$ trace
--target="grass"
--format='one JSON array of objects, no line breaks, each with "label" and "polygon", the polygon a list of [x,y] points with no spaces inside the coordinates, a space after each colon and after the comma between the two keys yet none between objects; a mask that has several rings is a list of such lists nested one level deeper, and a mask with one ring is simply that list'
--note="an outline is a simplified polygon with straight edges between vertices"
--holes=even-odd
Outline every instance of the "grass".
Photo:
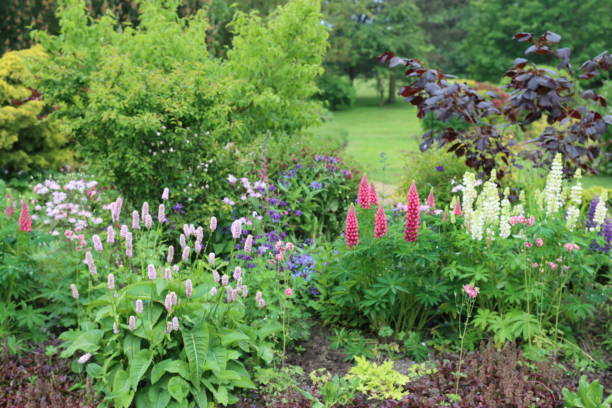
[{"label": "grass", "polygon": [[[333,113],[332,119],[324,123],[323,126],[313,130],[319,136],[346,135],[348,139],[347,153],[364,168],[370,178],[388,184],[394,184],[403,169],[403,156],[405,152],[417,150],[421,133],[421,127],[416,115],[416,111],[414,107],[402,101],[389,105],[380,106],[373,83],[369,82],[357,82],[358,97],[355,105],[352,109]],[[381,161],[381,153],[386,153],[386,163],[384,171]]]},{"label": "grass", "polygon": [[[387,184],[396,185],[404,169],[404,156],[406,152],[417,151],[420,141],[420,137],[423,132],[419,121],[416,116],[416,109],[400,99],[394,104],[380,106],[373,81],[356,81],[357,97],[354,107],[349,110],[336,112],[320,127],[312,130],[318,137],[328,137],[338,135],[347,136],[348,144],[345,152],[354,159],[365,171],[370,179]],[[592,176],[583,178],[584,187],[599,186],[612,189],[612,177],[606,176]],[[383,164],[381,154],[385,153],[385,159]]]}]

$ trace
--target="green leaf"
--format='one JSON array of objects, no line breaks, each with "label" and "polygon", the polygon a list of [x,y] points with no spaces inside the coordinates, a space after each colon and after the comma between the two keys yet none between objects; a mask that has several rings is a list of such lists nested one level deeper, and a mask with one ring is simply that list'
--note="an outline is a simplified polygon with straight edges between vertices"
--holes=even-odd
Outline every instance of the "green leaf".
[{"label": "green leaf", "polygon": [[200,379],[202,372],[202,368],[207,356],[209,344],[209,332],[206,325],[203,324],[188,331],[184,330],[181,331],[186,354],[189,364],[191,378],[192,384],[199,384]]},{"label": "green leaf", "polygon": [[191,388],[191,392],[198,406],[198,408],[208,408],[208,400],[206,391],[201,389]]},{"label": "green leaf", "polygon": [[87,365],[86,370],[87,373],[90,377],[95,378],[101,378],[102,374],[102,367],[99,365],[95,363],[91,363]]},{"label": "green leaf", "polygon": [[151,383],[154,384],[162,377],[165,372],[176,373],[180,374],[184,378],[189,379],[189,368],[187,363],[181,360],[173,360],[167,359],[155,364],[151,372]]},{"label": "green leaf", "polygon": [[116,402],[116,406],[124,408],[128,408],[131,404],[135,394],[133,391],[130,391],[130,386],[129,377],[128,373],[124,370],[119,370],[115,375],[113,382],[113,392],[114,398]]},{"label": "green leaf", "polygon": [[180,377],[176,376],[172,377],[168,383],[168,391],[173,398],[180,402],[181,402],[185,399],[189,392],[190,388],[189,384],[183,379]]},{"label": "green leaf", "polygon": [[236,331],[231,331],[233,332],[225,333],[220,333],[221,337],[221,342],[223,346],[227,346],[237,342],[246,341],[250,339],[248,335],[247,335],[242,332]]},{"label": "green leaf", "polygon": [[135,390],[138,388],[138,384],[147,371],[153,359],[153,351],[147,349],[143,349],[138,351],[130,361],[129,367],[130,371],[130,382],[133,389]]},{"label": "green leaf", "polygon": [[282,325],[277,321],[269,321],[262,327],[258,330],[258,336],[260,340],[263,340],[269,336],[275,333],[282,331]]},{"label": "green leaf", "polygon": [[141,339],[131,334],[127,334],[123,342],[123,350],[125,355],[131,360],[134,356],[140,349]]},{"label": "green leaf", "polygon": [[226,405],[230,402],[229,401],[228,391],[224,386],[220,385],[217,390],[214,394],[216,401],[221,404]]},{"label": "green leaf", "polygon": [[104,330],[90,330],[92,331],[82,332],[68,347],[68,348],[61,353],[61,358],[67,358],[72,356],[77,350],[81,350],[85,352],[93,353],[99,349],[99,343],[102,338],[104,334]]},{"label": "green leaf", "polygon": [[[166,408],[171,399],[171,395],[167,390],[163,388],[163,386],[158,385],[149,387],[149,391],[148,395],[149,399],[152,403],[151,408]],[[149,408],[148,406],[144,408]]]}]

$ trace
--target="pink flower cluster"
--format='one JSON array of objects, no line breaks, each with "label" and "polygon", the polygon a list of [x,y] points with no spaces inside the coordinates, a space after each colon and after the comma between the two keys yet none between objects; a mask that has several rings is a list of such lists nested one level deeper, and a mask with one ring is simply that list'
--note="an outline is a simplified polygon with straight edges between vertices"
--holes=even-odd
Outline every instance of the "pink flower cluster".
[{"label": "pink flower cluster", "polygon": [[575,250],[579,250],[580,248],[577,244],[573,243],[566,243],[564,246],[564,247],[567,252],[571,252]]},{"label": "pink flower cluster", "polygon": [[359,231],[358,222],[354,206],[351,206],[348,212],[346,217],[345,230],[345,241],[348,246],[351,247],[358,245],[359,241]]},{"label": "pink flower cluster", "polygon": [[371,204],[370,199],[370,186],[366,175],[363,175],[362,179],[361,179],[359,188],[358,193],[358,197],[357,201],[359,206],[364,209],[369,209]]},{"label": "pink flower cluster", "polygon": [[533,225],[535,221],[535,217],[533,216],[528,217],[530,218],[526,218],[526,217],[522,215],[520,216],[513,216],[509,218],[509,223],[512,225],[520,224],[524,224],[528,226],[532,226]]},{"label": "pink flower cluster", "polygon": [[26,200],[22,200],[21,205],[21,210],[18,222],[19,224],[19,231],[27,232],[31,232],[32,228],[32,218],[29,212],[28,207],[25,201]]},{"label": "pink flower cluster", "polygon": [[375,222],[374,233],[376,238],[380,238],[387,233],[387,220],[385,212],[382,206],[377,209],[376,213]]},{"label": "pink flower cluster", "polygon": [[418,193],[416,187],[415,183],[413,182],[410,187],[408,194],[408,202],[406,212],[405,240],[409,242],[415,242],[418,237],[418,232],[420,224],[420,201]]},{"label": "pink flower cluster", "polygon": [[471,285],[472,284],[465,284],[463,288],[464,292],[471,298],[475,298],[479,293],[479,288]]}]

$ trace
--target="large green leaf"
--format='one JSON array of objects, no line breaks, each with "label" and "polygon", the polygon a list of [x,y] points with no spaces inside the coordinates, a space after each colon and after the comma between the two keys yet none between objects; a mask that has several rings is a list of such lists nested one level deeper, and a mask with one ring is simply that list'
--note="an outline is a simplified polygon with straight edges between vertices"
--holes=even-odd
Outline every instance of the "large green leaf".
[{"label": "large green leaf", "polygon": [[151,383],[154,384],[162,377],[165,372],[177,373],[186,379],[189,379],[189,368],[187,363],[181,360],[175,360],[167,359],[155,364],[151,372]]},{"label": "large green leaf", "polygon": [[127,334],[123,342],[123,351],[126,356],[131,360],[134,356],[140,349],[141,339],[131,334]]},{"label": "large green leaf", "polygon": [[130,390],[129,374],[124,370],[119,370],[116,374],[113,381],[113,389],[112,389],[115,402],[117,407],[128,408],[131,404],[135,394],[134,392]]},{"label": "large green leaf", "polygon": [[143,349],[138,351],[130,361],[129,367],[130,373],[129,377],[130,383],[133,389],[136,390],[140,381],[147,371],[153,359],[153,351],[147,349]]},{"label": "large green leaf", "polygon": [[61,358],[67,358],[71,356],[78,350],[83,350],[81,351],[92,353],[99,349],[99,344],[104,334],[104,330],[91,330],[86,332],[82,332],[61,354]]},{"label": "large green leaf", "polygon": [[184,400],[188,394],[190,389],[190,384],[180,377],[176,376],[172,377],[168,383],[168,391],[173,398],[180,402]]},{"label": "large green leaf", "polygon": [[246,341],[250,339],[245,333],[238,331],[227,331],[229,332],[224,332],[220,333],[221,338],[221,342],[223,346],[227,346],[232,344],[238,342]]},{"label": "large green leaf", "polygon": [[209,344],[209,331],[207,325],[202,324],[188,331],[184,330],[181,331],[186,354],[189,364],[191,379],[192,383],[197,385],[199,383],[202,372],[202,368],[207,356]]},{"label": "large green leaf", "polygon": [[208,400],[206,390],[193,388],[192,387],[191,392],[197,404],[198,408],[207,408],[208,406]]}]

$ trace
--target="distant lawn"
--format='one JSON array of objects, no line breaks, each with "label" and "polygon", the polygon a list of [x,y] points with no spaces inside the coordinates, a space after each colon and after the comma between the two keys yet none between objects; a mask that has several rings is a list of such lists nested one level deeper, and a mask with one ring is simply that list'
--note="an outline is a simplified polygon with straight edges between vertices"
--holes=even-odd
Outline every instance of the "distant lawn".
[{"label": "distant lawn", "polygon": [[[373,83],[358,82],[357,86],[358,96],[355,106],[351,109],[346,111],[334,112],[331,120],[323,124],[322,128],[314,129],[315,133],[322,136],[340,134],[346,134],[348,138],[347,153],[355,159],[365,170],[370,178],[389,184],[397,183],[397,178],[403,169],[403,153],[417,150],[422,130],[416,116],[416,111],[414,107],[402,101],[392,105],[379,105]],[[387,153],[386,171],[382,171],[381,153]]]},{"label": "distant lawn", "polygon": [[[420,137],[423,132],[414,107],[399,98],[397,104],[380,106],[376,93],[374,81],[356,81],[357,99],[353,108],[345,111],[333,112],[331,119],[318,128],[312,129],[314,133],[320,136],[328,136],[342,134],[347,136],[348,140],[347,153],[363,167],[369,178],[387,184],[397,184],[404,169],[404,152],[418,151]],[[612,189],[612,177],[606,176],[596,176],[583,178],[585,187],[600,186]],[[386,153],[386,167],[384,171],[381,161],[381,153]]]}]

